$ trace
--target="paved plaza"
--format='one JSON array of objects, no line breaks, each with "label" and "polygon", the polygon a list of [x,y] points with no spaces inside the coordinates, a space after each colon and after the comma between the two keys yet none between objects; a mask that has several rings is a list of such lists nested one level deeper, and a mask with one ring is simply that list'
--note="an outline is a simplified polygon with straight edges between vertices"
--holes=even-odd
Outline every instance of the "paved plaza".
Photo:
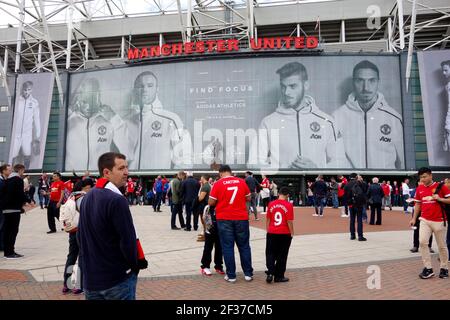
[{"label": "paved plaza", "polygon": [[[150,206],[132,206],[132,211],[134,222],[150,267],[140,272],[137,293],[138,299],[312,299],[447,299],[450,294],[449,279],[420,280],[418,275],[422,268],[420,256],[409,251],[412,245],[412,231],[408,226],[409,217],[400,210],[384,211],[382,226],[364,225],[367,242],[349,241],[348,218],[341,218],[339,210],[327,208],[323,218],[312,217],[313,208],[296,208],[296,232],[290,251],[286,275],[292,281],[281,284],[265,284],[265,221],[251,221],[251,242],[253,266],[255,270],[254,281],[248,283],[244,281],[239,262],[239,256],[236,249],[238,280],[235,284],[226,283],[218,273],[208,277],[200,275],[200,261],[204,242],[196,242],[199,231],[171,230],[169,208],[164,206],[161,213],[155,213]],[[61,231],[48,235],[46,211],[36,207],[22,216],[16,249],[24,258],[16,260],[0,259],[0,299],[84,299],[84,296],[62,295],[60,292],[68,246],[68,235]],[[438,270],[437,254],[433,254],[434,268]],[[379,282],[373,282],[374,269],[379,276]]]}]

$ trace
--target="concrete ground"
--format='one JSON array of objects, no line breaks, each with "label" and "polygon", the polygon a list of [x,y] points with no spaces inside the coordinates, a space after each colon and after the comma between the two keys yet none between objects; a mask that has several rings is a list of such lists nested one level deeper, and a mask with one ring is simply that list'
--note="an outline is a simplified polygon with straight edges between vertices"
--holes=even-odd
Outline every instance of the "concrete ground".
[{"label": "concrete ground", "polygon": [[[163,205],[161,213],[154,213],[151,206],[132,206],[132,211],[134,222],[150,267],[139,273],[137,299],[353,299],[447,299],[450,295],[449,279],[420,280],[418,274],[422,268],[420,256],[409,251],[412,245],[412,230],[407,226],[411,215],[405,215],[401,209],[383,212],[383,226],[364,225],[367,242],[349,241],[348,218],[341,218],[339,210],[327,208],[323,218],[312,217],[313,208],[295,208],[296,230],[289,255],[286,275],[292,280],[287,284],[265,284],[265,242],[264,219],[255,222],[251,217],[251,243],[253,266],[255,270],[255,280],[249,283],[244,281],[239,262],[239,256],[236,249],[238,280],[235,284],[226,283],[218,273],[209,278],[200,274],[200,261],[203,249],[203,242],[196,242],[199,231],[170,230],[170,210]],[[13,260],[0,259],[0,299],[84,299],[84,296],[61,295],[63,273],[68,247],[68,235],[61,231],[48,235],[46,211],[36,208],[22,216],[16,247],[17,252],[23,254],[24,258]],[[435,270],[439,270],[437,255],[433,255]],[[373,274],[381,276],[374,281]]]}]

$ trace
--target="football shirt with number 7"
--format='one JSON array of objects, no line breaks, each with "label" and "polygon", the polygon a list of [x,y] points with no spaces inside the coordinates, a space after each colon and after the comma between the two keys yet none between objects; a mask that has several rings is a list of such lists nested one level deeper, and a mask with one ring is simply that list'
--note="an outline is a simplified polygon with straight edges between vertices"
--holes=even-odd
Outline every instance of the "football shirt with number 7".
[{"label": "football shirt with number 7", "polygon": [[232,176],[228,176],[218,180],[213,186],[209,197],[217,201],[216,208],[216,220],[248,220],[248,213],[246,205],[246,197],[250,195],[250,191],[246,183],[243,179]]}]

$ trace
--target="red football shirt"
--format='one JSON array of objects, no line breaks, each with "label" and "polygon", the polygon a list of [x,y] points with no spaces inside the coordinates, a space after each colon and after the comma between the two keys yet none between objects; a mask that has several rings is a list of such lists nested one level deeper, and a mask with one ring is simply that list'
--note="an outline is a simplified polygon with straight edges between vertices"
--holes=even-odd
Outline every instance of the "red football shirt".
[{"label": "red football shirt", "polygon": [[246,183],[243,179],[232,176],[228,176],[218,180],[213,186],[209,197],[217,201],[216,208],[216,220],[248,220],[248,213],[246,205],[246,196],[250,195],[250,191]]},{"label": "red football shirt", "polygon": [[390,194],[390,189],[389,185],[385,184],[383,186],[382,184],[382,189],[385,196],[389,196]]},{"label": "red football shirt", "polygon": [[268,208],[267,215],[267,219],[270,219],[269,226],[267,232],[273,234],[291,234],[288,225],[288,221],[294,220],[293,205],[289,202],[285,200],[275,200],[270,203]]},{"label": "red football shirt", "polygon": [[134,183],[132,181],[128,181],[130,182],[127,182],[127,191],[128,193],[132,193],[134,190]]},{"label": "red football shirt", "polygon": [[[420,201],[421,207],[421,217],[429,221],[439,222],[443,222],[443,215],[442,208],[439,202],[430,198],[434,193],[439,184],[438,182],[434,182],[430,186],[420,185],[416,188],[415,200]],[[444,184],[439,193],[439,197],[444,198],[450,197],[450,191]]]},{"label": "red football shirt", "polygon": [[54,182],[51,184],[50,199],[50,200],[58,203],[61,197],[61,193],[64,191],[65,187],[65,186],[64,182],[60,180],[61,181]]},{"label": "red football shirt", "polygon": [[65,189],[66,189],[70,192],[68,193],[72,193],[73,189],[73,183],[69,180],[65,182]]}]

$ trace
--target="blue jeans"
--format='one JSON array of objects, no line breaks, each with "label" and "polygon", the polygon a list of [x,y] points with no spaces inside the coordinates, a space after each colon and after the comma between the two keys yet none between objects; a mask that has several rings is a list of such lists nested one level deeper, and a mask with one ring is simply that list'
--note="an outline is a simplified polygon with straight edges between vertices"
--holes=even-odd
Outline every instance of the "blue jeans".
[{"label": "blue jeans", "polygon": [[333,208],[338,208],[339,206],[339,202],[337,193],[332,193],[332,198]]},{"label": "blue jeans", "polygon": [[355,219],[357,223],[357,228],[358,238],[362,238],[363,236],[363,225],[362,221],[363,215],[363,208],[350,207],[350,229],[351,237],[355,237]]},{"label": "blue jeans", "polygon": [[47,207],[49,203],[49,196],[45,195],[43,195],[39,192],[38,191],[39,198],[39,202],[42,209],[44,206]]},{"label": "blue jeans", "polygon": [[108,289],[99,291],[95,291],[85,290],[85,294],[86,300],[136,300],[136,292],[137,276],[135,273],[131,272],[124,281],[113,287]]},{"label": "blue jeans", "polygon": [[[326,206],[327,201],[326,197],[322,197],[316,196],[315,199],[315,213],[319,215],[323,215],[324,206]],[[320,210],[318,209],[320,206]]]},{"label": "blue jeans", "polygon": [[403,202],[403,206],[404,212],[407,212],[408,211],[408,207],[409,205],[406,201],[408,198],[409,200],[409,195],[403,195],[402,198]]},{"label": "blue jeans", "polygon": [[157,192],[155,197],[153,205],[154,211],[160,210],[161,203],[162,199],[162,194],[163,196],[162,192]]},{"label": "blue jeans", "polygon": [[236,243],[240,254],[241,266],[245,275],[248,276],[253,276],[253,271],[251,257],[251,250],[249,242],[250,233],[249,232],[249,220],[218,220],[217,223],[219,231],[219,235],[226,269],[227,276],[231,279],[236,279],[236,268],[234,252],[234,244]]}]

